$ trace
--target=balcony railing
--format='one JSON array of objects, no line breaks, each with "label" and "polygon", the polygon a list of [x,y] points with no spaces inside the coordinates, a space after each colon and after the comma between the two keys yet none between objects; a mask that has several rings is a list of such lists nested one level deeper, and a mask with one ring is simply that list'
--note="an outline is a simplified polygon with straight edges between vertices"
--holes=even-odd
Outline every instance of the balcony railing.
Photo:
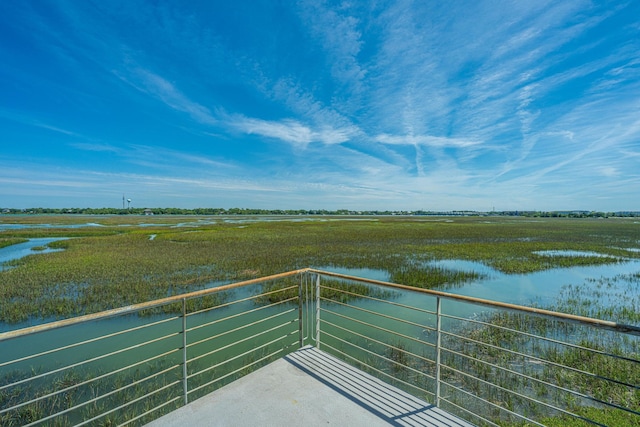
[{"label": "balcony railing", "polygon": [[477,425],[640,425],[640,326],[627,325],[355,277],[311,269],[304,269],[232,284],[0,334],[0,425],[143,425],[305,345],[312,344],[381,379]]}]

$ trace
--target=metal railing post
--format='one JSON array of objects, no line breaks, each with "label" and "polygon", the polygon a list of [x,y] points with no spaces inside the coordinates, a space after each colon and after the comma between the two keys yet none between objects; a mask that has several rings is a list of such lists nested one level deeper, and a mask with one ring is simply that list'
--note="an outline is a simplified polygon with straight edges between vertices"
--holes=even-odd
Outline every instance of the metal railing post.
[{"label": "metal railing post", "polygon": [[303,307],[304,303],[303,296],[303,283],[305,280],[305,274],[300,275],[299,291],[298,300],[299,308],[298,312],[299,330],[299,346],[301,349],[304,345],[303,317]]},{"label": "metal railing post", "polygon": [[182,298],[182,366],[183,386],[183,390],[184,404],[187,405],[188,403],[187,364],[187,337],[186,302],[186,298]]},{"label": "metal railing post", "polygon": [[316,276],[316,341],[316,348],[320,349],[320,276],[318,273]]},{"label": "metal railing post", "polygon": [[441,299],[438,295],[436,298],[436,348],[435,346],[436,354],[436,369],[435,376],[436,386],[435,395],[436,407],[440,407],[440,389],[441,381],[440,383],[441,369]]}]

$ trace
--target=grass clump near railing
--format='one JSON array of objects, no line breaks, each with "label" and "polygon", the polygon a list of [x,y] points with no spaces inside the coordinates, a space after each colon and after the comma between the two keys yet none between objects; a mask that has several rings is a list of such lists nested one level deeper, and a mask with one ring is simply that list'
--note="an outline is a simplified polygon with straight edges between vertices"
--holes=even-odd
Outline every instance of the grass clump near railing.
[{"label": "grass clump near railing", "polygon": [[390,280],[392,282],[419,288],[433,288],[444,287],[449,288],[462,285],[472,281],[481,279],[486,277],[486,275],[473,271],[464,271],[447,269],[439,266],[419,265],[413,265],[410,264],[391,271]]},{"label": "grass clump near railing", "polygon": [[[209,309],[222,305],[229,301],[232,294],[229,290],[225,292],[217,292],[213,294],[203,296],[196,298],[191,298],[186,300],[184,309],[187,314]],[[171,314],[182,313],[183,309],[183,305],[182,302],[177,302],[142,310],[138,312],[139,316],[143,317],[160,315],[165,314]]]},{"label": "grass clump near railing", "polygon": [[[286,221],[266,221],[240,224],[226,223],[220,219],[190,217],[190,227],[175,227],[186,218],[163,217],[145,218],[124,215],[100,217],[15,217],[11,221],[28,221],[33,224],[57,222],[99,222],[103,227],[27,229],[4,230],[0,243],[38,237],[67,237],[71,239],[51,243],[48,247],[65,250],[53,253],[42,253],[10,262],[11,268],[0,272],[0,301],[0,321],[12,323],[30,320],[71,317],[213,286],[220,283],[258,277],[309,266],[374,269],[388,272],[397,282],[446,288],[475,279],[477,273],[452,271],[427,267],[422,260],[457,259],[482,262],[506,273],[521,273],[574,265],[602,265],[630,258],[640,258],[640,252],[625,250],[637,248],[640,237],[640,228],[630,220],[550,219],[532,220],[517,218],[487,220],[480,218],[454,218],[448,222],[427,220],[419,217],[364,217],[352,222],[349,218],[319,218],[304,222]],[[609,257],[555,257],[535,254],[547,250],[593,251]],[[151,221],[158,224],[141,226]]]},{"label": "grass clump near railing", "polygon": [[577,285],[564,285],[560,295],[556,302],[550,306],[551,310],[622,323],[640,325],[640,272],[623,274],[610,278],[586,278],[584,283]]},{"label": "grass clump near railing", "polygon": [[[344,303],[356,300],[362,297],[370,297],[384,299],[391,298],[395,293],[381,288],[358,283],[322,278],[322,284],[321,297]],[[270,304],[298,297],[298,282],[294,279],[287,279],[266,283],[259,292],[267,294],[255,299],[256,303],[261,304],[270,303]],[[309,287],[309,294],[304,296],[312,301],[316,298],[315,284]]]}]

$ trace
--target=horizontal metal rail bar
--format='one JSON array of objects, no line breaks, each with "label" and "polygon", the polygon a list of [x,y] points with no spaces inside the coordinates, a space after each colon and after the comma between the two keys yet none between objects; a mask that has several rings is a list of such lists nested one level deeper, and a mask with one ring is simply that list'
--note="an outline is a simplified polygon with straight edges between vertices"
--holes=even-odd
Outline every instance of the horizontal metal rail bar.
[{"label": "horizontal metal rail bar", "polygon": [[149,327],[158,325],[170,321],[179,319],[181,317],[177,316],[148,324],[146,324],[131,328],[104,335],[98,337],[75,343],[34,354],[20,358],[7,361],[0,364],[0,368],[15,363],[17,363],[38,357],[55,353],[55,352],[69,349],[86,344],[100,341],[104,339],[110,338]]},{"label": "horizontal metal rail bar", "polygon": [[211,326],[215,324],[224,322],[228,320],[244,316],[258,311],[263,310],[295,300],[298,298],[296,297],[268,305],[258,307],[253,309],[240,312],[226,317],[201,324],[187,329],[187,332],[191,332],[206,327]]},{"label": "horizontal metal rail bar", "polygon": [[[323,334],[341,342],[357,348],[371,355],[376,357],[377,359],[381,359],[393,364],[397,366],[401,366],[421,376],[424,376],[428,378],[433,379],[433,377],[423,372],[394,360],[376,353],[370,350],[345,340],[332,334],[327,332],[323,332]],[[398,379],[394,377],[394,380],[400,380]],[[368,367],[372,368],[369,364]],[[398,350],[396,347],[392,347]]]},{"label": "horizontal metal rail bar", "polygon": [[[531,397],[526,396],[509,389],[477,377],[473,375],[447,365],[443,363],[442,368],[443,368],[480,382],[486,386],[492,387],[503,391],[512,395],[515,395],[531,402],[535,403],[571,416],[576,416],[576,414],[548,403],[540,401]],[[596,399],[590,398],[590,396],[576,392],[572,393],[588,400],[592,400],[599,403],[605,403]],[[486,403],[491,403],[491,402],[476,395],[474,397]],[[522,416],[512,412],[512,414],[522,417]],[[457,387],[456,388],[460,390],[465,390]],[[446,383],[454,388],[450,383]],[[508,410],[506,407],[502,409]],[[616,409],[622,409],[621,407]]]},{"label": "horizontal metal rail bar", "polygon": [[435,329],[425,325],[407,320],[399,318],[382,313],[375,311],[337,301],[332,300],[325,297],[321,297],[321,301],[328,301],[334,304],[338,305],[377,316],[383,318],[418,327],[424,330],[430,330],[435,331]]},{"label": "horizontal metal rail bar", "polygon": [[[173,365],[172,367],[168,368],[136,381],[118,389],[113,390],[109,392],[86,401],[74,406],[50,415],[33,422],[24,426],[25,427],[36,425],[80,408],[88,404],[96,402],[106,397],[110,396],[128,388],[138,385],[150,379],[166,373],[175,368]],[[177,380],[163,387],[162,389],[181,383],[179,382],[181,381]],[[156,389],[151,395],[156,393],[160,390]],[[106,413],[102,413],[98,418],[102,417]],[[83,425],[84,423],[78,424]]]},{"label": "horizontal metal rail bar", "polygon": [[640,359],[636,359],[624,356],[606,352],[601,350],[582,346],[581,345],[555,339],[519,330],[474,319],[467,319],[457,316],[442,313],[441,316],[452,319],[458,320],[462,322],[478,324],[510,332],[514,332],[520,335],[525,336],[568,347],[588,351],[605,356],[640,364]]},{"label": "horizontal metal rail bar", "polygon": [[384,281],[362,278],[354,276],[308,268],[303,271],[315,273],[324,276],[334,277],[353,281],[366,283],[425,294],[452,300],[470,303],[490,307],[526,312],[544,317],[558,318],[573,322],[590,325],[619,332],[640,336],[640,326],[621,324],[614,322],[557,312],[533,307],[529,307],[513,304],[454,294],[438,291],[393,283]]},{"label": "horizontal metal rail bar", "polygon": [[[415,390],[428,395],[435,396],[435,393],[412,384],[397,378],[383,371],[371,366],[344,352],[330,345],[323,342],[322,346],[329,348],[333,351],[341,355],[346,358],[358,363],[367,365],[367,368],[385,377],[409,387]],[[365,349],[357,346],[355,346],[364,351],[368,351]],[[350,344],[352,343],[340,340],[345,343]],[[433,378],[427,376],[428,378],[433,379]]]},{"label": "horizontal metal rail bar", "polygon": [[[296,322],[297,320],[296,318],[295,320],[283,323],[266,330],[239,340],[198,356],[192,358],[187,361],[189,363],[209,356],[237,345],[247,341],[274,331],[290,325]],[[298,332],[296,331],[289,333],[284,336],[296,333]],[[189,378],[194,375],[189,375],[188,378]]]},{"label": "horizontal metal rail bar", "polygon": [[127,425],[153,413],[166,406],[170,404],[179,400],[181,400],[184,398],[181,396],[177,396],[172,399],[168,400],[168,401],[156,406],[155,407],[128,420],[124,423],[118,425],[118,427],[126,426]]},{"label": "horizontal metal rail bar", "polygon": [[146,309],[153,308],[172,303],[179,303],[185,298],[189,299],[194,298],[238,288],[254,284],[267,282],[306,273],[309,269],[306,268],[238,282],[230,284],[168,297],[113,309],[57,321],[11,331],[0,333],[0,342],[9,339],[32,334],[88,322],[96,320],[109,318],[137,312]]},{"label": "horizontal metal rail bar", "polygon": [[[352,317],[329,310],[324,307],[321,307],[321,312],[329,313],[336,316],[362,325],[367,326],[380,331],[396,336],[408,339],[428,346],[435,347],[435,344],[424,341],[414,337],[411,337],[401,333],[366,322],[356,319]],[[323,323],[326,320],[322,319]]]},{"label": "horizontal metal rail bar", "polygon": [[[555,390],[576,396],[602,405],[629,412],[640,416],[640,412],[596,398],[592,396],[533,377],[520,372],[509,369],[450,349],[446,348],[442,348],[443,351],[495,368],[512,375],[521,377],[549,387]],[[613,382],[631,388],[640,388],[636,386],[623,383],[605,377],[597,376],[595,377],[604,381]],[[510,393],[546,406],[548,405],[535,399],[522,395],[510,389]],[[476,377],[462,372],[443,363],[441,367],[458,372],[464,375],[478,380],[483,381]],[[557,366],[565,370],[570,369],[570,367],[562,365]],[[577,371],[585,374],[595,375],[587,372]],[[549,406],[555,409],[559,409],[553,406]]]},{"label": "horizontal metal rail bar", "polygon": [[[417,409],[414,405],[415,401],[413,403],[406,400],[400,396],[393,393],[390,394],[386,391],[384,386],[375,386],[367,379],[361,376],[355,377],[348,375],[342,375],[339,362],[328,360],[321,361],[312,359],[308,361],[310,369],[319,368],[325,371],[323,376],[325,380],[337,386],[346,385],[349,390],[349,394],[356,395],[359,400],[366,405],[378,406],[383,402],[384,408],[379,408],[381,414],[388,416],[393,419],[401,413],[413,412]],[[374,370],[367,365],[370,371]],[[396,380],[398,383],[402,381]]]},{"label": "horizontal metal rail bar", "polygon": [[[481,401],[496,409],[506,412],[520,419],[534,424],[541,427],[546,427],[545,425],[530,419],[524,416],[510,410],[493,402],[483,399],[476,395],[468,391],[463,389],[443,380],[442,382],[448,386],[470,397]],[[492,424],[496,425],[496,424],[476,413],[470,412],[465,410],[465,412],[471,413],[474,416]],[[459,406],[442,396],[441,399],[452,405]],[[574,414],[568,413],[570,415]]]},{"label": "horizontal metal rail bar", "polygon": [[472,416],[473,418],[478,419],[483,421],[483,422],[495,427],[501,427],[500,425],[493,422],[465,408],[460,406],[455,403],[448,400],[444,397],[441,397],[441,400],[446,401],[447,404],[452,406],[456,408],[456,409],[465,413]]},{"label": "horizontal metal rail bar", "polygon": [[[630,335],[640,335],[640,327],[629,325],[625,325],[545,310],[466,297],[455,296],[436,291],[424,290],[373,280],[363,279],[336,273],[326,274],[316,271],[320,275],[325,275],[351,281],[368,283],[428,294],[437,297],[441,297],[466,303],[484,305],[492,308],[513,311],[519,311],[531,315],[584,325],[592,327]],[[579,345],[514,329],[485,322],[444,314],[442,317],[466,322],[470,322],[515,333],[532,340],[538,340],[590,352],[605,357],[612,357],[632,363],[640,362],[632,357],[610,354],[605,351],[593,349]],[[455,334],[442,331],[443,335],[459,338],[502,351],[506,351],[528,360],[537,360],[543,363],[553,365],[561,369],[568,369],[582,375],[588,375],[592,378],[612,383],[638,390],[639,386],[566,366],[533,356],[471,339]],[[601,401],[595,397],[561,387],[510,369],[480,360],[478,361],[503,371],[509,375],[517,375],[521,377],[536,381],[540,384],[554,388],[560,392],[570,393],[579,397],[620,410],[639,415],[637,411],[619,405]],[[493,384],[504,392],[530,401],[534,404],[545,406],[552,410],[593,423],[593,421],[572,413],[561,408],[527,396],[512,390]],[[327,297],[322,300],[344,307],[348,307],[375,315],[380,314],[339,302]],[[333,312],[322,307],[321,311],[370,326],[370,324]],[[445,348],[441,349],[471,360],[479,360],[470,356]],[[537,425],[543,425],[519,414],[512,413],[519,418]],[[323,334],[347,344],[349,343],[323,331]],[[460,371],[462,375],[482,381],[470,375]],[[324,286],[334,291],[342,292],[341,290]],[[336,351],[338,350],[323,341],[323,343]],[[490,420],[484,420],[494,425]],[[340,328],[343,332],[347,328]],[[496,406],[502,410],[509,410]],[[353,293],[348,293],[352,295],[360,295]]]},{"label": "horizontal metal rail bar", "polygon": [[[116,412],[133,404],[160,392],[166,389],[174,386],[180,383],[180,380],[177,380],[152,391],[152,392],[136,398],[124,404],[117,407],[113,408],[90,419],[85,420],[81,423],[75,426],[80,426],[88,424],[105,416],[111,413]],[[114,391],[117,392],[122,389]],[[176,397],[180,398],[181,396]]]},{"label": "horizontal metal rail bar", "polygon": [[[324,323],[353,335],[360,337],[372,342],[385,346],[389,348],[394,348],[400,350],[396,347],[392,345],[376,339],[353,331],[338,325],[325,319],[323,319],[320,321]],[[424,357],[411,352],[405,352],[423,361],[434,365],[436,361],[428,359]],[[416,341],[422,344],[427,345],[434,347],[434,345],[426,342]],[[411,338],[404,335],[399,335],[406,338]]]},{"label": "horizontal metal rail bar", "polygon": [[[297,341],[296,341],[265,356],[249,365],[244,366],[206,383],[192,389],[187,393],[192,393],[209,386],[243,370],[245,370],[247,366],[252,366],[282,352],[289,347],[297,344]],[[229,362],[245,356],[260,349],[264,348],[288,336],[285,335],[255,348],[226,360],[225,361],[193,374],[190,377],[196,376],[221,366]]]},{"label": "horizontal metal rail bar", "polygon": [[[576,368],[555,362],[539,357],[525,353],[520,352],[503,347],[470,338],[450,332],[441,331],[443,335],[451,336],[467,342],[471,342],[500,351],[530,359],[545,364],[566,370],[596,379],[603,380],[627,387],[636,389],[640,389],[640,384],[638,385],[631,384],[618,380],[602,376]],[[639,370],[640,368],[640,362],[636,361],[633,359],[626,359],[639,364]],[[577,347],[586,351],[590,351],[590,349],[585,347]],[[445,346],[443,349],[449,351]]]},{"label": "horizontal metal rail bar", "polygon": [[391,301],[352,292],[341,289],[334,288],[330,286],[325,285],[321,285],[321,289],[326,289],[335,291],[340,293],[344,293],[355,297],[378,302],[390,305],[408,309],[416,311],[435,316],[438,312],[428,310],[421,308]]},{"label": "horizontal metal rail bar", "polygon": [[[40,396],[34,399],[20,403],[11,407],[0,410],[0,414],[9,412],[19,408],[54,396],[63,393],[71,391],[78,388],[95,382],[113,375],[127,370],[139,365],[144,364],[179,351],[179,347],[161,354],[139,361],[135,363],[101,375],[65,388],[60,389],[48,394]],[[171,367],[171,369],[181,366],[178,364]],[[12,386],[17,385],[17,383],[13,383],[9,385]]]},{"label": "horizontal metal rail bar", "polygon": [[[250,323],[244,324],[235,328],[227,330],[218,334],[214,335],[192,343],[188,344],[187,348],[193,347],[200,344],[205,343],[232,333],[240,331],[247,328],[264,322],[265,321],[274,319],[284,315],[291,313],[296,310],[290,310],[285,312],[279,313],[273,315]],[[299,320],[296,318],[284,323],[277,327],[282,327],[282,326],[297,322]],[[214,352],[221,349],[214,350]]]},{"label": "horizontal metal rail bar", "polygon": [[247,297],[217,305],[189,313],[187,313],[187,317],[201,314],[215,310],[232,306],[232,305],[253,300],[262,297],[274,294],[283,292],[287,290],[297,289],[299,287],[297,285],[288,287],[276,290],[273,291]]},{"label": "horizontal metal rail bar", "polygon": [[17,381],[7,385],[0,387],[0,390],[18,385],[41,378],[73,368],[97,361],[112,356],[137,348],[142,347],[145,345],[164,340],[180,334],[179,332],[160,337],[155,339],[144,342],[108,353],[68,365],[50,371]]}]

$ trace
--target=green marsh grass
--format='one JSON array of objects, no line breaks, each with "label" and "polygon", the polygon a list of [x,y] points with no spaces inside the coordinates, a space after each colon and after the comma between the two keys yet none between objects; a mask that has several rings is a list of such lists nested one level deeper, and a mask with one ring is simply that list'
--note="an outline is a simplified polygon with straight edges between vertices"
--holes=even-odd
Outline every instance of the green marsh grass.
[{"label": "green marsh grass", "polygon": [[452,270],[435,266],[424,266],[407,264],[406,266],[402,266],[391,271],[390,280],[392,282],[420,288],[434,288],[444,286],[448,288],[454,287],[458,285],[462,285],[471,281],[478,280],[485,277],[485,275],[472,271],[464,271]]},{"label": "green marsh grass", "polygon": [[[238,224],[223,222],[222,218],[157,216],[152,218],[137,216],[26,216],[9,218],[12,222],[45,223],[100,223],[102,227],[59,228],[6,230],[0,233],[0,241],[38,237],[70,237],[48,245],[65,251],[42,254],[10,262],[13,268],[0,272],[0,299],[5,302],[0,310],[0,321],[12,323],[33,319],[61,318],[84,314],[167,296],[235,280],[247,279],[309,266],[326,267],[366,268],[387,271],[394,280],[418,286],[446,288],[477,279],[476,274],[424,267],[427,261],[442,259],[457,259],[483,262],[505,273],[522,273],[575,265],[600,265],[616,261],[605,257],[554,257],[535,255],[534,251],[555,250],[592,251],[616,257],[639,258],[640,253],[624,250],[638,247],[640,240],[640,226],[631,220],[555,219],[493,218],[454,218],[449,222],[426,220],[420,217],[366,217],[357,219],[322,217],[308,221],[267,221]],[[190,226],[172,227],[187,222]]]}]

